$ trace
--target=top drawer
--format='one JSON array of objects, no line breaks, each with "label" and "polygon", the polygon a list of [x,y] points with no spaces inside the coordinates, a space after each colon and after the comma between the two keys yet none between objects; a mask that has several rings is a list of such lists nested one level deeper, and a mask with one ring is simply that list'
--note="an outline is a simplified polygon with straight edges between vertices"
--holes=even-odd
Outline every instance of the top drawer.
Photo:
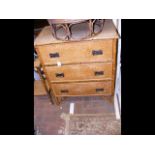
[{"label": "top drawer", "polygon": [[57,64],[57,62],[60,62],[64,64],[90,62],[100,62],[111,61],[112,59],[112,41],[114,40],[95,40],[91,41],[86,41],[74,42],[70,42],[58,44],[54,44],[39,46],[38,49],[38,53],[44,65]]}]

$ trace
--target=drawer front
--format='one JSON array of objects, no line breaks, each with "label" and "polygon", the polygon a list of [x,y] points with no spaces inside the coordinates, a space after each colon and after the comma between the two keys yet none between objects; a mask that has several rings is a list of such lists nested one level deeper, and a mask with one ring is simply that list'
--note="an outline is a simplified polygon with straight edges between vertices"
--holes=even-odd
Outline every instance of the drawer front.
[{"label": "drawer front", "polygon": [[98,62],[111,61],[112,59],[112,40],[96,40],[92,41],[89,41],[73,42],[57,44],[55,44],[40,46],[38,51],[40,56],[42,60],[44,65],[55,64],[57,64],[58,61],[64,64],[71,63],[93,62]]},{"label": "drawer front", "polygon": [[104,82],[94,82],[76,83],[56,84],[52,84],[53,89],[56,96],[79,96],[96,95],[111,95],[112,82],[111,81],[108,81]]},{"label": "drawer front", "polygon": [[111,79],[112,77],[112,63],[93,63],[91,64],[83,64],[69,65],[65,65],[60,67],[56,66],[49,67],[45,67],[46,72],[51,82],[61,82],[72,81],[93,80],[100,79],[102,80],[107,79]]}]

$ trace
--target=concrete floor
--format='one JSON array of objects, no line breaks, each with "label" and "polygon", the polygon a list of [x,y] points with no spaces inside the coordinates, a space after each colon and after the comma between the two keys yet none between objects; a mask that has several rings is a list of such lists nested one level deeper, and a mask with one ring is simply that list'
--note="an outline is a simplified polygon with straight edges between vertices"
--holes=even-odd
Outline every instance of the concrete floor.
[{"label": "concrete floor", "polygon": [[65,122],[61,117],[62,114],[68,114],[69,112],[70,107],[70,103],[75,103],[74,112],[76,114],[97,114],[110,113],[114,113],[114,108],[113,104],[112,99],[111,97],[75,97],[65,98],[61,105],[61,106],[52,105],[51,106],[50,101],[47,96],[34,96],[34,122],[36,134],[47,135],[57,135],[62,134],[60,131],[65,128]]}]

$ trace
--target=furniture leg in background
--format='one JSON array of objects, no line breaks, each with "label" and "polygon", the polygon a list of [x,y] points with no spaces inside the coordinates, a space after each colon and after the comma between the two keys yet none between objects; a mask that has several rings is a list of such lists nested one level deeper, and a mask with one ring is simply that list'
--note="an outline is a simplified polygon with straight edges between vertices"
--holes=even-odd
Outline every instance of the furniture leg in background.
[{"label": "furniture leg in background", "polygon": [[34,67],[39,75],[40,78],[43,85],[50,100],[52,104],[59,102],[55,99],[57,101],[54,102],[53,96],[51,91],[49,87],[49,90],[45,81],[45,79],[42,74],[41,70],[41,66],[39,60],[37,59],[34,64]]}]

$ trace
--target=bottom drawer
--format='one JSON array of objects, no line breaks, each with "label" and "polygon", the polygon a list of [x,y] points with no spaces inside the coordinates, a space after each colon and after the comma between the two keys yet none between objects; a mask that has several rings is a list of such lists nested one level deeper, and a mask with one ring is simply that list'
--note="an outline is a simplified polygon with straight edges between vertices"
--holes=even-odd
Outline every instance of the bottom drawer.
[{"label": "bottom drawer", "polygon": [[110,81],[106,81],[102,82],[90,82],[78,83],[56,84],[52,84],[53,90],[56,96],[81,96],[98,95],[111,95],[112,82]]}]

